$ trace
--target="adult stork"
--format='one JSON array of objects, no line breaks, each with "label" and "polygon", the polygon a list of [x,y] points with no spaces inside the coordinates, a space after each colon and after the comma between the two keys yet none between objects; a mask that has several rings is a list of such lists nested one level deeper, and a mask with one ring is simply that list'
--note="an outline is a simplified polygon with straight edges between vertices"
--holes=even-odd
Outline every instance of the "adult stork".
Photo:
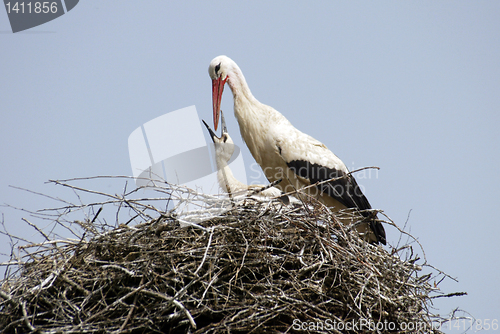
[{"label": "adult stork", "polygon": [[[212,80],[212,89],[214,128],[217,129],[219,120],[221,100],[225,83],[228,83],[234,97],[234,113],[239,125],[241,134],[253,157],[263,170],[270,183],[280,179],[283,181],[276,186],[285,192],[297,190],[309,185],[316,184],[304,190],[308,195],[316,197],[321,202],[337,211],[349,208],[355,209],[359,214],[365,218],[363,223],[356,226],[357,230],[370,242],[386,244],[385,230],[371,209],[371,205],[352,176],[343,162],[322,143],[297,129],[280,113],[271,107],[261,103],[253,96],[239,67],[233,60],[226,56],[218,56],[211,61],[209,68],[209,74]],[[345,219],[340,220],[346,224]],[[332,179],[328,182],[322,182]]]}]

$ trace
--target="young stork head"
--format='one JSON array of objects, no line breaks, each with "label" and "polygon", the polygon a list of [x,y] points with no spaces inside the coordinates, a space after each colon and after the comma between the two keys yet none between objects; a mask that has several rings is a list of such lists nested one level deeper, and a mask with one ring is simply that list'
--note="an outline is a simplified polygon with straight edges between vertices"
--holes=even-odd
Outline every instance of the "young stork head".
[{"label": "young stork head", "polygon": [[212,80],[212,91],[213,113],[214,126],[215,130],[217,130],[219,118],[221,101],[223,91],[225,83],[229,78],[233,71],[233,69],[236,65],[231,59],[226,56],[218,56],[212,60],[209,66],[209,75]]},{"label": "young stork head", "polygon": [[235,148],[234,143],[228,133],[224,118],[222,111],[220,111],[221,119],[221,136],[217,138],[217,136],[207,123],[203,120],[202,120],[204,124],[209,132],[212,139],[214,143],[215,149],[216,158],[226,164],[228,163],[230,159],[234,152]]}]

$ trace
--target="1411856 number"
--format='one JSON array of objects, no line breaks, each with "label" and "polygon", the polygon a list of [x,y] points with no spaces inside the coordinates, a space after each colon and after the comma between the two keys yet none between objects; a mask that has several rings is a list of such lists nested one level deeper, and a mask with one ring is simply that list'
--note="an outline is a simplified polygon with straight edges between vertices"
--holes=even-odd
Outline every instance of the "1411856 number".
[{"label": "1411856 number", "polygon": [[8,14],[13,13],[19,14],[30,13],[34,13],[38,14],[43,13],[47,14],[48,13],[57,13],[58,7],[56,2],[34,2],[28,1],[26,2],[16,2],[12,4],[9,2],[5,4],[7,9]]}]

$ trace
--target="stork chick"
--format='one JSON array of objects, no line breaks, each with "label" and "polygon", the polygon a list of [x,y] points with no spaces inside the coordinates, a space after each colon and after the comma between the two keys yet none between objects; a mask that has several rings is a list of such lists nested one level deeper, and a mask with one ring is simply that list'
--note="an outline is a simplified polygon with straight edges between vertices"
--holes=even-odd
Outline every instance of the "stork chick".
[{"label": "stork chick", "polygon": [[231,137],[229,136],[222,111],[220,112],[221,122],[221,135],[219,138],[204,120],[202,120],[208,131],[214,143],[217,169],[217,177],[219,185],[222,189],[224,191],[231,195],[244,193],[250,195],[255,195],[261,198],[278,198],[286,204],[288,201],[288,196],[282,196],[282,191],[273,186],[255,185],[246,185],[235,178],[228,164],[235,150],[235,146]]}]

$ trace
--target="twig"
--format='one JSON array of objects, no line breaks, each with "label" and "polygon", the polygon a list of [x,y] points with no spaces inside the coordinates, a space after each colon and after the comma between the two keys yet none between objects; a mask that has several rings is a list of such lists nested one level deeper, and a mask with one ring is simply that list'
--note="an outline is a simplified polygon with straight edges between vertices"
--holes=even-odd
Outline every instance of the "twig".
[{"label": "twig", "polygon": [[213,233],[214,229],[212,228],[210,228],[210,231],[209,240],[208,240],[204,255],[200,264],[194,273],[195,277],[196,276],[201,268],[202,268],[207,256],[208,252],[209,249],[212,241]]},{"label": "twig", "polygon": [[31,323],[28,318],[28,316],[26,308],[26,301],[23,300],[21,304],[22,308],[22,312],[24,321],[26,325],[31,331],[35,332],[36,330],[36,329]]}]

